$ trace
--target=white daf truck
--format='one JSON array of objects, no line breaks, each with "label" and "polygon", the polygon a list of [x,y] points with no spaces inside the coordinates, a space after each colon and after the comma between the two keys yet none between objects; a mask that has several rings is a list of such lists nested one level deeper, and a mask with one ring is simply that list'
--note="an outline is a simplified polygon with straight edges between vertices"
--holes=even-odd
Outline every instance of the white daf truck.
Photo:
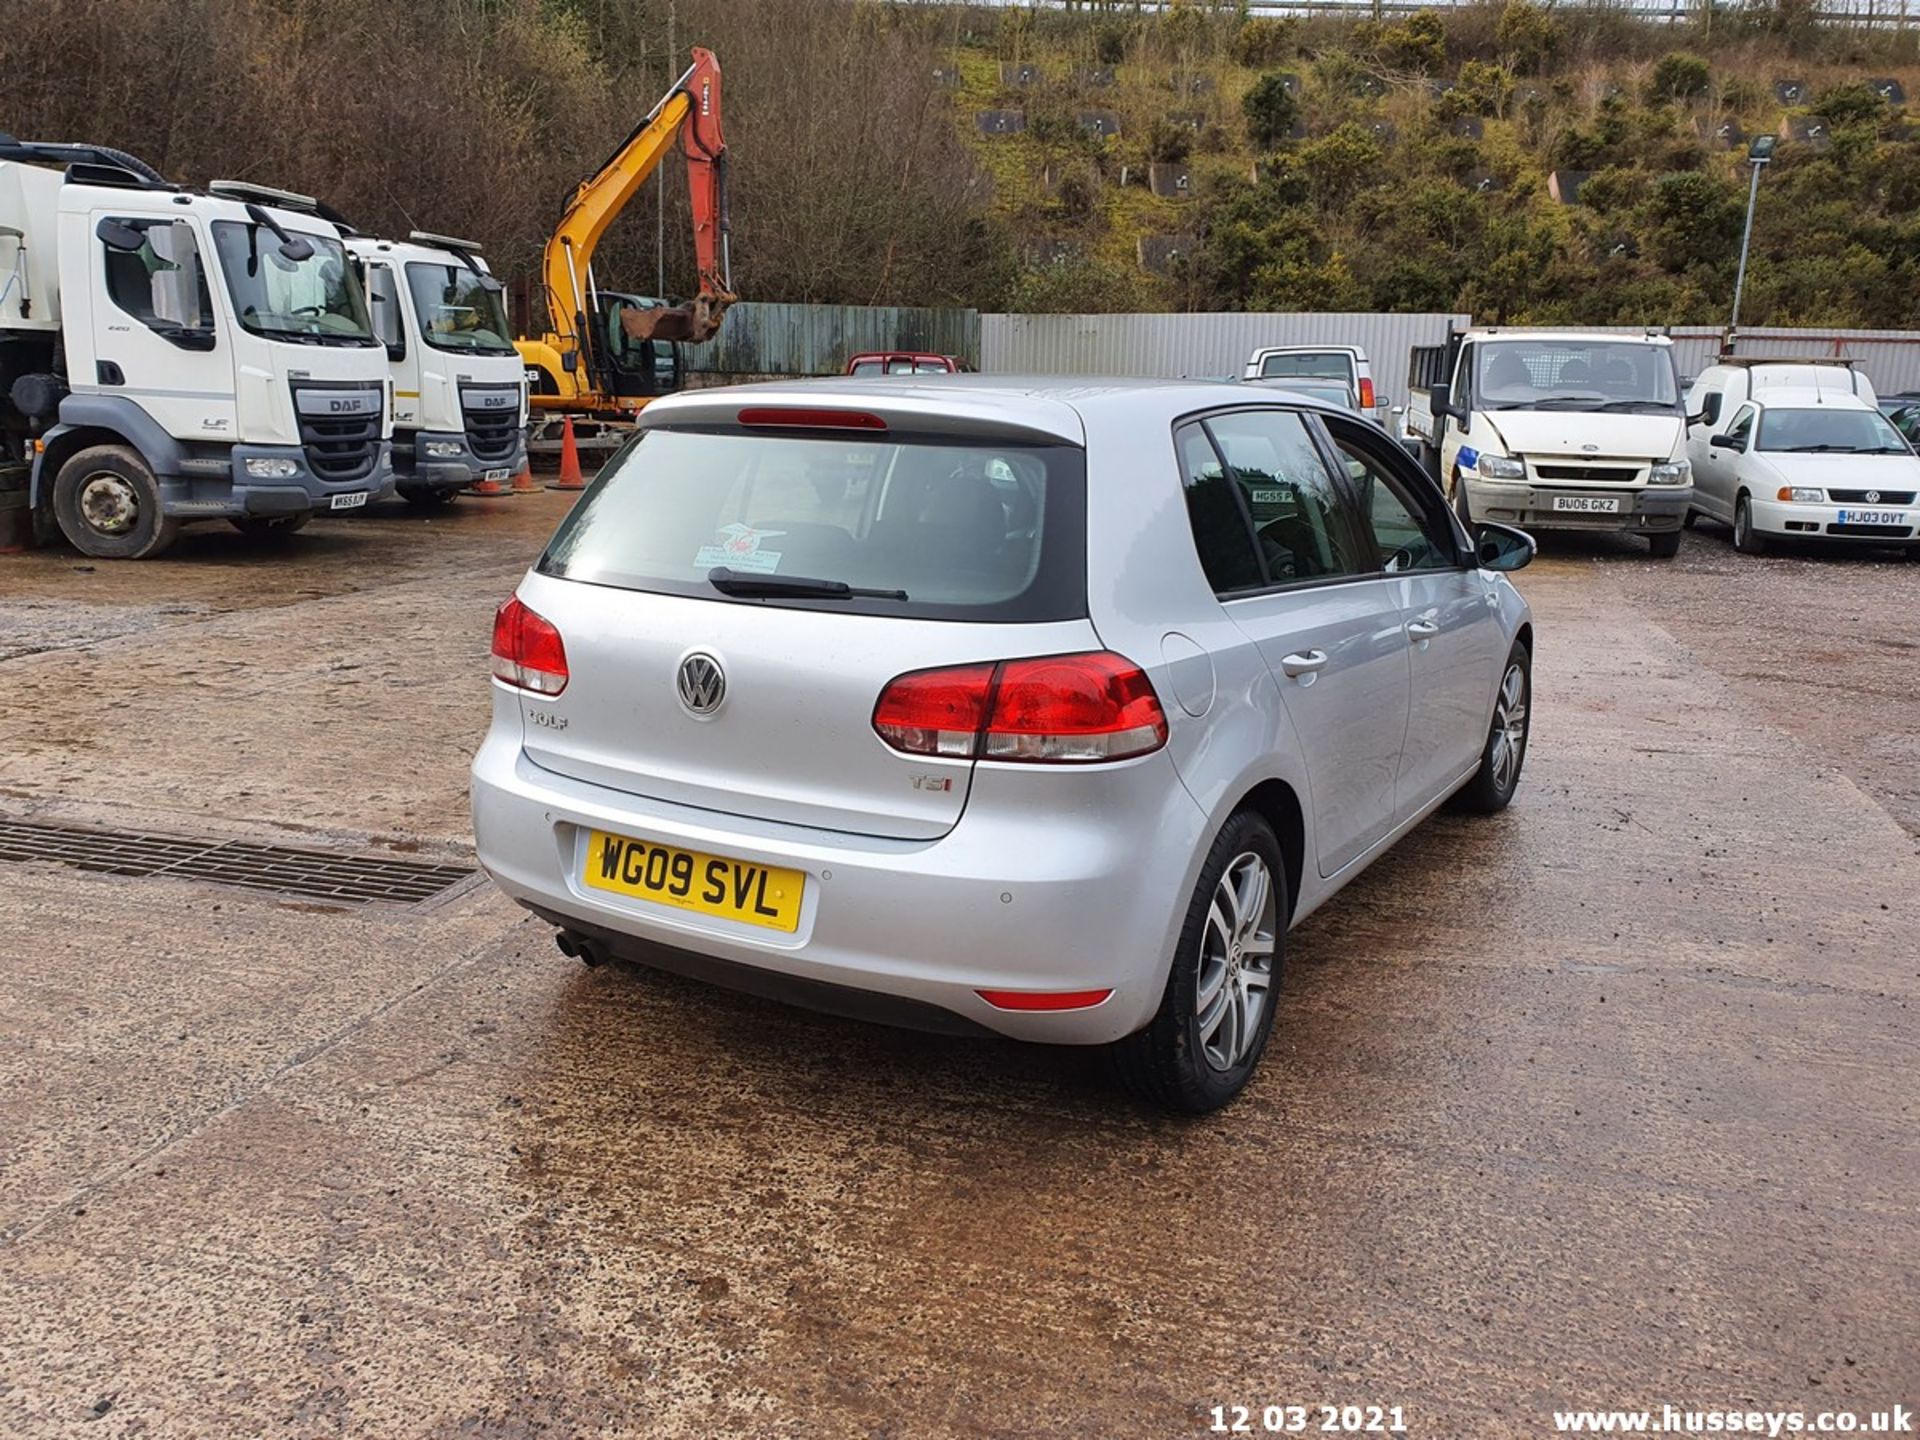
[{"label": "white daf truck", "polygon": [[1419,456],[1447,492],[1463,521],[1494,521],[1532,529],[1604,530],[1644,535],[1655,557],[1675,556],[1692,496],[1684,407],[1670,339],[1666,335],[1486,328],[1456,332],[1445,345],[1413,349],[1405,429]]},{"label": "white daf truck", "polygon": [[0,135],[0,439],[10,456],[30,460],[29,498],[39,539],[58,531],[89,557],[146,558],[160,554],[187,522],[222,519],[259,536],[290,534],[317,512],[355,511],[393,491],[387,356],[375,338],[337,227],[312,199],[234,182],[214,182],[204,193],[170,184],[136,158],[103,147],[22,142]]},{"label": "white daf truck", "polygon": [[350,235],[345,242],[368,298],[373,326],[387,353],[394,400],[394,464],[398,494],[415,508],[432,508],[447,503],[464,488],[481,481],[506,481],[526,464],[527,382],[503,308],[503,286],[488,270],[476,243],[414,230],[405,242]]}]

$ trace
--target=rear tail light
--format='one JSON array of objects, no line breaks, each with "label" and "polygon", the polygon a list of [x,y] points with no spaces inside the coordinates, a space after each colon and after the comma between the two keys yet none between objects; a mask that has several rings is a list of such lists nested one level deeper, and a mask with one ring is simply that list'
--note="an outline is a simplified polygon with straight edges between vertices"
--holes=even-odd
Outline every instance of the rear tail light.
[{"label": "rear tail light", "polygon": [[1126,659],[1110,652],[1089,652],[910,672],[889,683],[876,704],[872,725],[884,741],[901,752],[950,758],[1039,763],[1091,763],[1128,758],[1160,749],[1169,734],[1167,720],[1146,673]]},{"label": "rear tail light", "polygon": [[491,651],[493,676],[503,682],[542,696],[558,696],[566,687],[569,676],[563,641],[555,626],[514,597],[499,607],[495,618]]},{"label": "rear tail light", "polygon": [[1359,382],[1359,407],[1364,410],[1375,408],[1375,392],[1373,380],[1362,377]]}]

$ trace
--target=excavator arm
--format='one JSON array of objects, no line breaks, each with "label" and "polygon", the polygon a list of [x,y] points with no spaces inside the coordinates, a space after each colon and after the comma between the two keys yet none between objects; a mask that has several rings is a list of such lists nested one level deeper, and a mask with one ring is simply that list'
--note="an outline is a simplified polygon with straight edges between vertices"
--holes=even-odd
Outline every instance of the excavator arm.
[{"label": "excavator arm", "polygon": [[726,150],[721,121],[721,71],[713,53],[695,46],[692,64],[598,171],[579,186],[544,249],[543,276],[549,313],[563,356],[577,356],[591,367],[592,258],[605,231],[660,164],[677,137],[685,151],[692,201],[699,293],[690,305],[670,310],[636,311],[625,318],[630,335],[641,322],[654,338],[702,341],[716,334],[725,311],[737,297],[731,292],[726,181]]}]

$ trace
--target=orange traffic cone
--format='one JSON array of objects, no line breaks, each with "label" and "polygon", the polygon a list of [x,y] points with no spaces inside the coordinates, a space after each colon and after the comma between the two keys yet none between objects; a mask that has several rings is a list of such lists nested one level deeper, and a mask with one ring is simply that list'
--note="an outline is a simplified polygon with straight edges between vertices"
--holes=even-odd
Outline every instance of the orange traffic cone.
[{"label": "orange traffic cone", "polygon": [[512,479],[510,493],[516,495],[538,493],[541,487],[536,484],[532,478],[529,461],[523,460],[521,467]]},{"label": "orange traffic cone", "polygon": [[560,491],[580,491],[586,488],[582,472],[572,418],[564,417],[559,479],[547,485],[548,489]]}]

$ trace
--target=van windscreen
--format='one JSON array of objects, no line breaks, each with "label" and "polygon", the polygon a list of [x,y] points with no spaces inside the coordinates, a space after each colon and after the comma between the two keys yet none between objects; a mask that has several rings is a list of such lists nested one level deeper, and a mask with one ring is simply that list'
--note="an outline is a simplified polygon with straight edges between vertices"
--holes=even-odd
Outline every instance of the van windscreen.
[{"label": "van windscreen", "polygon": [[759,594],[732,602],[938,619],[1038,622],[1085,616],[1084,452],[1073,446],[885,435],[822,435],[660,427],[644,431],[607,464],[556,534],[538,565],[541,574],[622,588],[727,600],[708,578],[718,569],[757,579],[837,582],[861,593],[845,596]]}]

